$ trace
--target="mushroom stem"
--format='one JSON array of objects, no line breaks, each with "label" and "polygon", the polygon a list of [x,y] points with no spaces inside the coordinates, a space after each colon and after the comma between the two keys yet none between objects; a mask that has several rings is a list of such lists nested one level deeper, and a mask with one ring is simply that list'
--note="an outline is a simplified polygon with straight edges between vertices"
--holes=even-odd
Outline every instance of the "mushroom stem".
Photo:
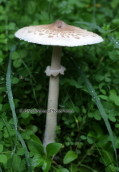
[{"label": "mushroom stem", "polygon": [[[44,148],[45,147],[50,143],[55,142],[55,136],[56,136],[55,132],[57,124],[57,112],[54,111],[57,110],[58,104],[59,88],[59,74],[55,77],[51,75],[50,77],[49,86],[49,90],[48,103],[47,110],[50,112],[47,112],[46,121],[46,125],[44,137],[43,144]],[[62,47],[58,46],[54,46],[53,49],[51,64],[51,70],[59,70],[61,67],[60,63],[61,59],[61,57]]]}]

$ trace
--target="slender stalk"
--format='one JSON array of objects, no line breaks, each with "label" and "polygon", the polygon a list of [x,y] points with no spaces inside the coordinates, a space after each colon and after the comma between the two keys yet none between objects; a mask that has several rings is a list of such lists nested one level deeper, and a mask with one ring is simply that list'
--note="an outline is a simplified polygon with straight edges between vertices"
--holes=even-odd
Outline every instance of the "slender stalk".
[{"label": "slender stalk", "polygon": [[[46,145],[55,141],[55,134],[56,136],[55,132],[57,124],[57,112],[54,111],[57,110],[58,104],[59,88],[59,75],[55,76],[57,77],[51,76],[50,77],[49,86],[49,90],[48,103],[47,110],[49,110],[49,112],[47,112],[46,121],[46,125],[44,137],[43,144],[44,147],[48,146]],[[53,49],[51,65],[51,70],[59,70],[61,67],[60,63],[61,59],[61,55],[62,47],[58,46],[55,46]]]},{"label": "slender stalk", "polygon": [[86,165],[82,164],[79,165],[81,166],[91,170],[92,171],[93,171],[95,170],[90,167]]}]

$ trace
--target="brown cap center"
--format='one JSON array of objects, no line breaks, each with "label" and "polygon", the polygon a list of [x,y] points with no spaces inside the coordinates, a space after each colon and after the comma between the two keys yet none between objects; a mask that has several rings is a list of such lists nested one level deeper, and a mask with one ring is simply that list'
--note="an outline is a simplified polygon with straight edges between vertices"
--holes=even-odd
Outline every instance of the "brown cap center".
[{"label": "brown cap center", "polygon": [[61,20],[59,20],[50,25],[52,26],[52,27],[57,29],[61,29],[67,26],[67,24]]}]

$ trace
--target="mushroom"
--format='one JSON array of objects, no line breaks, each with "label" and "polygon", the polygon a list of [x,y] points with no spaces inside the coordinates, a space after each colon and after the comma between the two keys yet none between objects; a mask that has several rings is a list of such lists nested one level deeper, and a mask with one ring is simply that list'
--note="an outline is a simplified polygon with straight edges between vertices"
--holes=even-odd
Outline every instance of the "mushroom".
[{"label": "mushroom", "polygon": [[68,25],[64,22],[60,20],[57,21],[51,24],[45,25],[31,26],[20,29],[15,33],[15,36],[22,40],[34,43],[46,45],[54,45],[53,50],[51,63],[51,67],[49,66],[47,67],[45,72],[47,76],[50,76],[49,87],[48,105],[47,108],[46,125],[43,143],[44,148],[45,147],[50,143],[55,142],[55,136],[56,136],[55,132],[57,124],[57,112],[56,112],[58,105],[59,85],[59,74],[64,74],[65,69],[64,67],[60,65],[61,57],[62,46],[70,47],[86,45],[99,43],[103,41],[102,37],[92,32],[76,27],[69,25]]}]

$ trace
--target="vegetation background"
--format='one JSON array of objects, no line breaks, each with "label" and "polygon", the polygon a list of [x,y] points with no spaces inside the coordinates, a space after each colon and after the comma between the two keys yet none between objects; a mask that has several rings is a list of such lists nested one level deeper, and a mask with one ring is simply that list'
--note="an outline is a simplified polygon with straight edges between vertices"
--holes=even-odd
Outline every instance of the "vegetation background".
[{"label": "vegetation background", "polygon": [[[37,172],[41,171],[48,172],[113,172],[119,171],[118,164],[119,132],[119,0],[113,0],[110,1],[100,0],[26,0],[0,0],[0,172]],[[52,51],[52,47],[25,42],[14,37],[14,33],[20,28],[31,25],[48,24],[60,19],[68,24],[83,28],[96,33],[103,37],[104,42],[95,45],[76,47],[71,48],[67,47],[63,48],[62,59],[62,65],[67,68],[64,76],[60,76],[60,80],[59,109],[74,109],[74,114],[67,114],[63,113],[58,115],[57,137],[56,142],[61,144],[48,145],[47,154],[43,152],[42,142],[45,125],[45,114],[37,113],[24,113],[21,109],[46,109],[47,105],[47,100],[49,79],[44,72],[47,66],[50,65]],[[54,159],[50,158],[57,153]],[[13,59],[10,65],[10,58]],[[12,72],[9,70],[11,65]],[[81,68],[80,70],[77,66]]]}]

